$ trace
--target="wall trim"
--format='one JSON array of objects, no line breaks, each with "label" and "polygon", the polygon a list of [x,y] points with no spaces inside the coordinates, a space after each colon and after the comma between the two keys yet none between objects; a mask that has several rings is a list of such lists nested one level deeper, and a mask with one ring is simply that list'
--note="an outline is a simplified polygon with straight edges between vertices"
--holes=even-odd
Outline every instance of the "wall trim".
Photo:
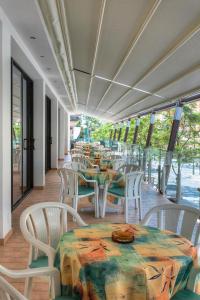
[{"label": "wall trim", "polygon": [[4,238],[0,239],[0,246],[5,246],[7,242],[12,235],[13,233],[13,229],[10,229],[10,230],[6,235]]},{"label": "wall trim", "polygon": [[34,185],[33,190],[42,190],[46,187],[42,186],[35,186]]}]

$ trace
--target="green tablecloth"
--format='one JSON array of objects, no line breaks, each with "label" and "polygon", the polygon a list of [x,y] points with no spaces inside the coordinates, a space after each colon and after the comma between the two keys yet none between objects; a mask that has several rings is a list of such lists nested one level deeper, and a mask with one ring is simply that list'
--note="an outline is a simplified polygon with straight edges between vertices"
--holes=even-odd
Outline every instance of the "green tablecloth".
[{"label": "green tablecloth", "polygon": [[112,170],[108,170],[104,172],[96,170],[97,169],[88,169],[84,170],[81,170],[80,172],[85,178],[90,180],[93,179],[97,181],[99,185],[103,186],[104,184],[105,186],[106,182],[114,180],[119,180],[117,179],[122,178],[123,181],[123,174],[120,173],[116,171]]},{"label": "green tablecloth", "polygon": [[[167,300],[180,289],[184,288],[191,268],[197,257],[197,250],[188,240],[171,232],[165,232],[155,228],[136,225],[120,224],[96,224],[80,228],[64,234],[61,238],[57,252],[55,266],[61,270],[62,295],[74,295],[75,299],[108,300],[134,299],[139,300]],[[133,231],[135,235],[135,239],[132,243],[126,244],[114,243],[111,238],[112,231],[117,229]]]}]

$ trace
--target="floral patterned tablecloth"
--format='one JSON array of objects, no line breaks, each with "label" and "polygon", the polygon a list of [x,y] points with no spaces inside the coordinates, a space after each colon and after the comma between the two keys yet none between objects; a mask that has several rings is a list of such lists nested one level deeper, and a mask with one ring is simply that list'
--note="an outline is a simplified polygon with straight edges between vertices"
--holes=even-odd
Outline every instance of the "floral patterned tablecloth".
[{"label": "floral patterned tablecloth", "polygon": [[109,169],[108,169],[105,171],[100,171],[96,169],[92,168],[88,168],[88,169],[80,171],[82,175],[84,175],[85,178],[90,180],[91,179],[96,180],[97,182],[100,186],[104,186],[108,181],[117,180],[121,177],[123,182],[123,174],[113,170]]},{"label": "floral patterned tablecloth", "polygon": [[[80,228],[64,234],[61,238],[58,249],[55,262],[55,266],[61,269],[61,277],[62,291],[63,295],[73,295],[77,300],[81,299],[86,300],[119,300],[123,299],[130,300],[134,299],[141,300],[167,300],[179,290],[185,287],[190,270],[196,259],[197,255],[196,248],[186,239],[171,232],[161,231],[159,229],[137,225],[119,224],[96,224]],[[126,244],[114,243],[111,238],[112,231],[117,229],[130,230],[135,232],[135,239],[132,243]]]}]

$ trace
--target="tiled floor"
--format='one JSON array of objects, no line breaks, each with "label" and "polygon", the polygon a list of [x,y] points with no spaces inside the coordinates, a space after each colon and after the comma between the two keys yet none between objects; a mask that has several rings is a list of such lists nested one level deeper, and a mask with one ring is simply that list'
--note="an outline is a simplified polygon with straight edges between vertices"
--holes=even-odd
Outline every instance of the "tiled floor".
[{"label": "tiled floor", "polygon": [[[27,267],[28,255],[29,250],[28,245],[24,239],[20,231],[19,224],[19,220],[21,212],[27,207],[31,205],[39,202],[48,201],[58,201],[59,189],[59,178],[56,171],[49,171],[46,177],[46,185],[44,190],[33,190],[24,200],[13,213],[13,234],[7,243],[5,247],[0,247],[0,264],[12,269],[22,269]],[[142,215],[152,207],[167,201],[155,191],[148,186],[149,185],[144,185],[143,191],[142,202]],[[105,219],[95,219],[93,212],[80,212],[81,216],[86,223],[113,222],[124,222],[124,218],[123,214],[119,213],[112,213],[106,214]],[[34,281],[32,299],[37,300],[48,300],[47,291],[47,283],[42,279],[38,279]],[[24,280],[18,280],[9,280],[16,288],[23,292],[24,284]],[[138,214],[135,209],[132,215],[133,223],[138,223]],[[80,202],[80,206],[88,206],[89,202],[86,200]]]}]

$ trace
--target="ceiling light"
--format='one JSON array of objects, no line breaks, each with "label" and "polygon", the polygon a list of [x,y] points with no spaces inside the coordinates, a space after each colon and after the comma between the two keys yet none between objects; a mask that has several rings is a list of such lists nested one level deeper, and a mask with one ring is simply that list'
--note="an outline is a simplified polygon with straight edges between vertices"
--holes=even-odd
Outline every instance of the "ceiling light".
[{"label": "ceiling light", "polygon": [[36,40],[36,37],[34,36],[30,36],[30,39],[35,40]]}]

